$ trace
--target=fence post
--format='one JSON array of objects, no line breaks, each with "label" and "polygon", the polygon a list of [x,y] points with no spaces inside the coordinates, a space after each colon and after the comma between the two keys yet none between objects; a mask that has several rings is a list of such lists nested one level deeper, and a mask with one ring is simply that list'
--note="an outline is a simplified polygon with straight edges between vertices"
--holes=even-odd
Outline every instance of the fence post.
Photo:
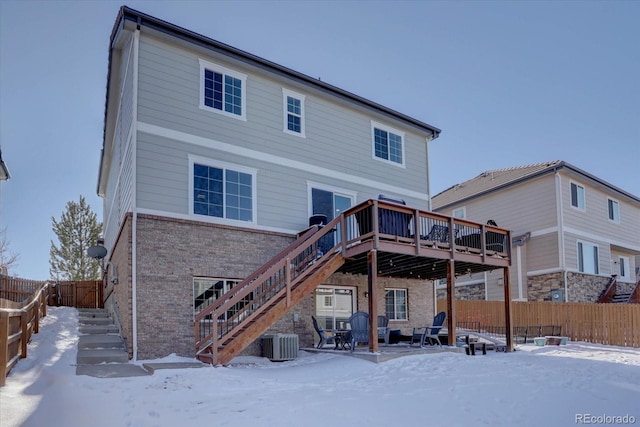
[{"label": "fence post", "polygon": [[39,333],[39,327],[40,311],[41,303],[40,296],[38,296],[33,302],[33,307],[34,313],[33,311],[34,323],[34,328],[33,332],[35,333]]},{"label": "fence post", "polygon": [[0,386],[4,386],[6,381],[7,371],[8,354],[9,346],[8,340],[9,336],[9,319],[8,312],[4,311],[0,311]]},{"label": "fence post", "polygon": [[28,310],[22,309],[20,317],[21,327],[21,340],[20,338],[21,344],[21,358],[27,358],[28,330]]}]

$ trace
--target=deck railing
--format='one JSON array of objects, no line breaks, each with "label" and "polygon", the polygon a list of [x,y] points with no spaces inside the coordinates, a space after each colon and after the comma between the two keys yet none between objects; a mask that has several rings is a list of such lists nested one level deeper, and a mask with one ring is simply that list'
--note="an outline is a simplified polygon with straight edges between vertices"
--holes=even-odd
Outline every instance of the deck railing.
[{"label": "deck railing", "polygon": [[505,257],[510,257],[510,231],[498,227],[447,216],[432,212],[413,209],[402,205],[376,200],[370,200],[345,212],[345,235],[343,239],[347,247],[353,245],[370,238],[379,241],[391,241],[397,243],[451,251],[465,252],[484,255],[499,255]]}]

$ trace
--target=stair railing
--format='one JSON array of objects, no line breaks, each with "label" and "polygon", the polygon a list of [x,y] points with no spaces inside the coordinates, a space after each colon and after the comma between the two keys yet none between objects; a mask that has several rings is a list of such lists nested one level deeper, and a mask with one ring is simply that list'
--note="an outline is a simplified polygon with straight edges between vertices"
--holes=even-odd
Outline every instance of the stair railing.
[{"label": "stair railing", "polygon": [[611,279],[608,286],[598,300],[597,303],[607,303],[611,302],[616,293],[617,281],[617,276],[613,275]]},{"label": "stair railing", "polygon": [[636,304],[640,304],[640,279],[639,279],[636,284],[636,285],[629,298],[628,303]]},{"label": "stair railing", "polygon": [[[320,239],[341,228],[343,217],[339,216],[324,227],[313,226],[295,241],[255,272],[200,312],[195,319],[196,354],[211,346],[215,356],[219,344],[233,337],[232,332],[236,331],[244,322],[253,320],[275,300],[283,296],[289,300],[291,291],[309,271],[322,264],[332,257],[341,245],[337,243],[325,254],[319,255],[318,246]],[[207,331],[203,330],[203,325],[210,325]]]}]

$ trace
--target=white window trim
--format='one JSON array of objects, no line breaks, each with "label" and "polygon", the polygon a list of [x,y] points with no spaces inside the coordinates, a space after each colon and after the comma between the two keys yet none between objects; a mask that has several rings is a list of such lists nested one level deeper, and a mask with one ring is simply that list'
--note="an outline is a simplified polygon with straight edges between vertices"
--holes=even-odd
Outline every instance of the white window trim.
[{"label": "white window trim", "polygon": [[313,215],[313,207],[312,190],[315,189],[331,192],[335,195],[338,195],[351,198],[352,202],[352,208],[356,203],[357,192],[350,190],[318,183],[317,182],[307,181],[307,189],[308,211],[308,216]]},{"label": "white window trim", "polygon": [[[632,278],[631,271],[630,257],[622,256],[618,256],[618,261],[615,270],[611,274],[617,274],[620,281],[625,282],[633,282]],[[620,273],[620,263],[624,263],[626,275],[621,277]]]},{"label": "white window trim", "polygon": [[[583,274],[598,275],[602,275],[600,264],[602,254],[599,245],[588,241],[578,240],[576,242],[576,271]],[[583,251],[582,255],[584,258],[584,246],[588,245],[596,248],[598,256],[596,267],[598,272],[592,272],[580,271],[580,255],[581,257],[580,248],[581,243],[583,247]]]},{"label": "white window trim", "polygon": [[[606,206],[607,214],[607,218],[608,218],[610,222],[612,222],[616,224],[620,224],[621,209],[620,202],[617,200],[610,197],[607,197],[607,208]],[[617,218],[613,218],[613,219],[609,217],[609,203],[610,201],[616,204],[618,208],[617,213]]]},{"label": "white window trim", "polygon": [[[371,139],[372,157],[374,160],[393,165],[397,167],[406,168],[406,162],[405,147],[406,143],[405,132],[396,129],[380,123],[371,120]],[[383,159],[376,156],[375,151],[375,128],[400,136],[402,139],[402,163],[398,163],[387,159]]]},{"label": "white window trim", "polygon": [[[283,98],[283,132],[289,134],[297,136],[302,138],[306,138],[306,128],[305,123],[306,119],[305,114],[305,102],[306,96],[290,90],[288,89],[282,88]],[[289,113],[288,108],[287,97],[291,97],[300,100],[300,108],[301,132],[295,132],[288,129],[288,115]]]},{"label": "white window trim", "polygon": [[[408,321],[409,312],[408,293],[408,289],[402,288],[386,288],[384,289],[385,293],[385,299],[386,297],[386,292],[389,291],[394,291],[394,304],[396,303],[395,292],[396,291],[403,291],[405,294],[405,317],[404,319],[392,318],[388,317],[390,321]],[[386,304],[386,299],[385,301],[385,306]]]},{"label": "white window trim", "polygon": [[[452,210],[451,216],[455,218],[461,219],[465,219],[466,217],[466,206],[464,206],[462,207],[456,208]],[[462,211],[462,217],[456,217],[455,214],[456,211]]]},{"label": "white window trim", "polygon": [[[197,312],[195,306],[195,299],[197,295],[195,293],[195,284],[197,280],[203,281],[207,281],[216,282],[220,281],[224,282],[222,295],[226,293],[231,289],[227,288],[229,282],[235,282],[240,283],[243,279],[227,279],[214,277],[204,276],[192,276],[192,290],[193,294],[192,299],[193,303],[192,304],[193,318],[195,321],[195,318],[203,309]],[[207,320],[205,321],[211,322],[211,320]]]},{"label": "white window trim", "polygon": [[[244,121],[246,121],[246,85],[247,75],[214,63],[199,58],[200,69],[199,90],[199,108],[205,110]],[[234,77],[242,81],[241,100],[241,115],[237,115],[226,111],[224,109],[220,110],[205,105],[204,98],[205,74],[205,69]]]},{"label": "white window trim", "polygon": [[[188,154],[189,179],[188,208],[189,216],[197,220],[205,217],[215,223],[237,226],[240,224],[257,224],[257,169],[250,168],[195,155]],[[194,164],[199,164],[210,167],[220,168],[224,170],[229,169],[243,173],[250,174],[252,178],[252,221],[245,221],[211,216],[195,215],[194,210],[193,196],[194,188]],[[224,207],[226,210],[226,188],[224,193],[225,203]]]},{"label": "white window trim", "polygon": [[[586,198],[587,200],[586,188],[585,186],[579,183],[574,181],[570,181],[569,190],[569,204],[572,208],[583,212],[587,210],[587,203]],[[580,207],[579,204],[579,197],[578,200],[578,206],[574,206],[572,202],[571,195],[571,186],[575,184],[578,188],[582,188],[583,189],[584,197],[584,207]]]}]

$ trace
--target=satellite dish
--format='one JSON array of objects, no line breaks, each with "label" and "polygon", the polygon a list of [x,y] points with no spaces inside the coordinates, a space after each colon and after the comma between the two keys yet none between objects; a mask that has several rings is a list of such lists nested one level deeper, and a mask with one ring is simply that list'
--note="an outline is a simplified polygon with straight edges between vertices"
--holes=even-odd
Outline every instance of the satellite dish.
[{"label": "satellite dish", "polygon": [[87,254],[92,258],[99,260],[99,259],[103,259],[107,254],[107,249],[103,246],[92,246],[87,250]]}]

